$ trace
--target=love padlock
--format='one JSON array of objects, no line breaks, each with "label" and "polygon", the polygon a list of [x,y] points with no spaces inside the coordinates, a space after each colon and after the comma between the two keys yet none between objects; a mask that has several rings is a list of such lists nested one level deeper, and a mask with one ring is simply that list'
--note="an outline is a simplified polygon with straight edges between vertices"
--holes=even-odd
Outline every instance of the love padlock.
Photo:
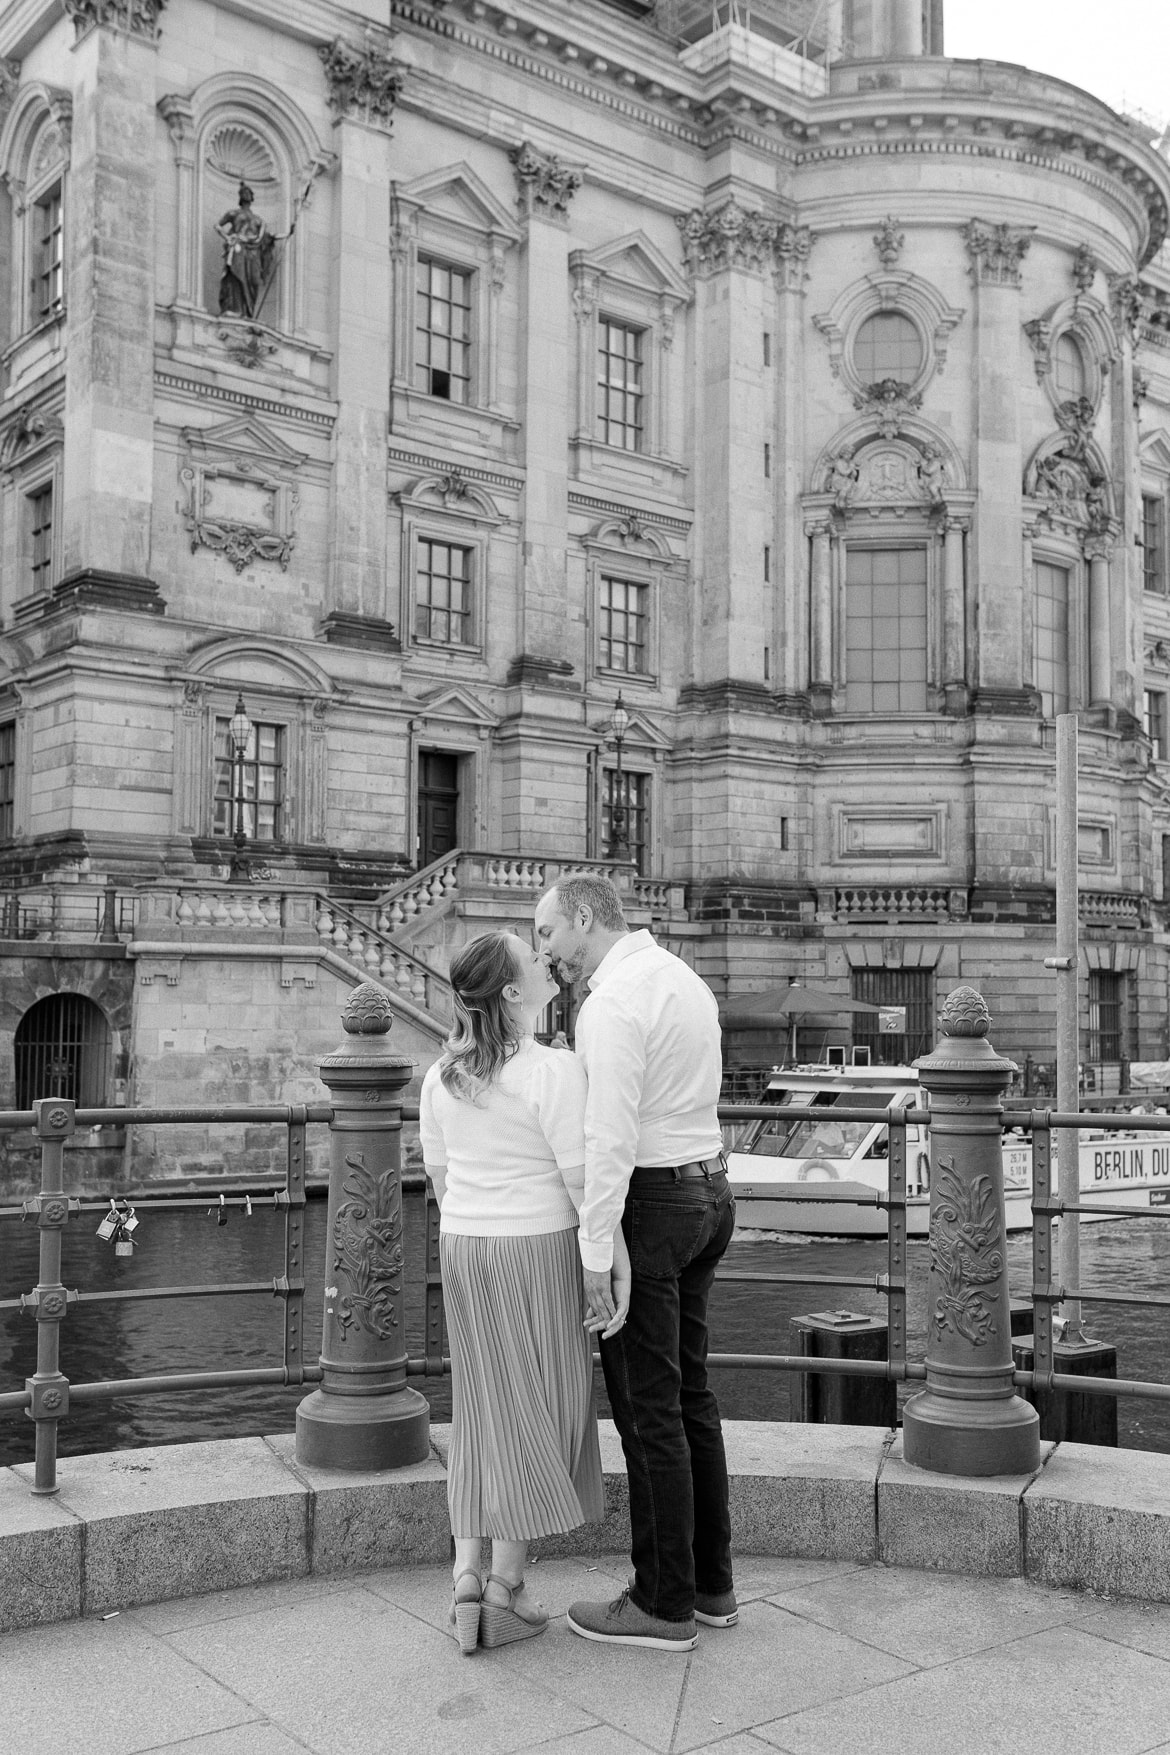
[{"label": "love padlock", "polygon": [[135,1249],[134,1241],[122,1225],[120,1224],[115,1237],[115,1256],[120,1257],[131,1257]]}]

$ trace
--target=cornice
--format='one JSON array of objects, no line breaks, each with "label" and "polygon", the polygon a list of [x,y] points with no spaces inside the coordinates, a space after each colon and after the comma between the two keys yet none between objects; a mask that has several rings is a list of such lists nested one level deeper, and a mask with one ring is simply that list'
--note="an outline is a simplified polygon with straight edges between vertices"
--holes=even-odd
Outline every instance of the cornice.
[{"label": "cornice", "polygon": [[278,401],[223,385],[187,377],[180,372],[160,369],[155,371],[154,382],[160,390],[202,402],[213,401],[258,411],[278,418],[318,428],[327,433],[332,431],[336,420],[336,406],[319,410],[301,407],[290,401]]}]

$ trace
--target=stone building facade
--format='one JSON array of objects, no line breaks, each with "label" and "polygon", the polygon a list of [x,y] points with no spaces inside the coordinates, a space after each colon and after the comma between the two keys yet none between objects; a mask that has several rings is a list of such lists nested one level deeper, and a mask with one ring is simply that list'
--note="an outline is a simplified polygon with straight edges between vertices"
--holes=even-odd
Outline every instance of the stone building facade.
[{"label": "stone building facade", "polygon": [[[449,948],[486,920],[520,920],[555,871],[589,863],[618,871],[632,911],[696,964],[724,1004],[733,1058],[772,1060],[789,1015],[748,1002],[795,979],[852,999],[908,1007],[900,1054],[926,1048],[940,994],[964,979],[987,994],[1001,1050],[1052,1059],[1056,716],[1079,715],[1085,1060],[1166,1058],[1170,808],[1170,165],[1147,131],[1042,72],[945,57],[941,0],[757,0],[749,15],[701,0],[396,0],[338,5],[319,0],[13,0],[0,19],[0,872],[5,913],[0,1104],[22,1101],[55,1060],[82,1099],[302,1094],[336,1035],[336,1003],[362,971],[392,988],[406,1051],[429,1060],[445,1028]],[[52,1003],[70,992],[104,1042],[83,1088]]]}]

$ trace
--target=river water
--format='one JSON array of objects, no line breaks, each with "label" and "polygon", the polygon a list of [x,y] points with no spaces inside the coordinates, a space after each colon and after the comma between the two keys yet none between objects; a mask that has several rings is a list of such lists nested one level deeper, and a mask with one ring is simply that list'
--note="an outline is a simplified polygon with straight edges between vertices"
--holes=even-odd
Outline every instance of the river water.
[{"label": "river water", "polygon": [[[280,1365],[284,1319],[280,1302],[263,1294],[71,1306],[61,1334],[62,1370],[75,1383],[170,1372]],[[137,1254],[127,1261],[93,1234],[97,1217],[71,1218],[63,1238],[63,1280],[67,1287],[88,1290],[266,1280],[283,1273],[283,1217],[258,1207],[249,1219],[233,1208],[224,1227],[202,1212],[151,1211],[140,1215]],[[304,1389],[263,1388],[165,1393],[76,1407],[60,1427],[59,1454],[291,1431]],[[715,1284],[711,1305],[712,1352],[798,1352],[790,1320],[809,1313],[846,1308],[884,1317],[886,1301],[878,1292],[831,1287]],[[1170,1283],[1170,1223],[1146,1218],[1083,1227],[1081,1285],[1164,1297]],[[742,1232],[732,1243],[726,1264],[741,1271],[873,1278],[886,1269],[885,1244],[782,1238]],[[1086,1331],[1117,1346],[1120,1377],[1165,1380],[1169,1311],[1085,1304]],[[793,1383],[787,1373],[731,1369],[716,1376],[724,1417],[753,1420],[787,1420]],[[323,1199],[309,1200],[306,1230],[305,1358],[314,1363],[320,1347],[326,1206]],[[5,1221],[0,1226],[0,1298],[27,1292],[37,1281],[37,1232],[34,1225]],[[0,1312],[0,1391],[17,1390],[35,1369],[36,1323],[20,1312]],[[1119,1443],[1129,1448],[1170,1451],[1170,1404],[1126,1398],[1119,1405]],[[406,1260],[415,1267],[406,1288],[407,1348],[411,1355],[422,1354],[422,1197],[408,1194],[405,1201]],[[924,1357],[928,1248],[922,1242],[908,1245],[908,1343],[911,1360]],[[0,1464],[31,1460],[34,1434],[26,1415],[0,1413]],[[1026,1298],[1031,1277],[1031,1239],[1023,1235],[1008,1242],[1011,1296]],[[411,1379],[427,1396],[436,1421],[450,1417],[449,1383]]]}]

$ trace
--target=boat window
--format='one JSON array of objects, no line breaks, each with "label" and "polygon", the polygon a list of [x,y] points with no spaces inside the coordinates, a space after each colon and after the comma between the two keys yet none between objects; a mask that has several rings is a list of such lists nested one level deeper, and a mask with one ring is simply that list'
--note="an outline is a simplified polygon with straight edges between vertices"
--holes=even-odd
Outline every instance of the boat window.
[{"label": "boat window", "polygon": [[[753,1155],[803,1160],[815,1156],[842,1159],[854,1156],[872,1132],[873,1122],[838,1120],[830,1114],[816,1114],[807,1119],[797,1119],[780,1113],[776,1118],[758,1123],[753,1137],[738,1148]],[[893,1092],[846,1092],[812,1093],[805,1091],[785,1091],[781,1097],[779,1108],[831,1111],[834,1107],[853,1108],[886,1107],[892,1099]]]}]

